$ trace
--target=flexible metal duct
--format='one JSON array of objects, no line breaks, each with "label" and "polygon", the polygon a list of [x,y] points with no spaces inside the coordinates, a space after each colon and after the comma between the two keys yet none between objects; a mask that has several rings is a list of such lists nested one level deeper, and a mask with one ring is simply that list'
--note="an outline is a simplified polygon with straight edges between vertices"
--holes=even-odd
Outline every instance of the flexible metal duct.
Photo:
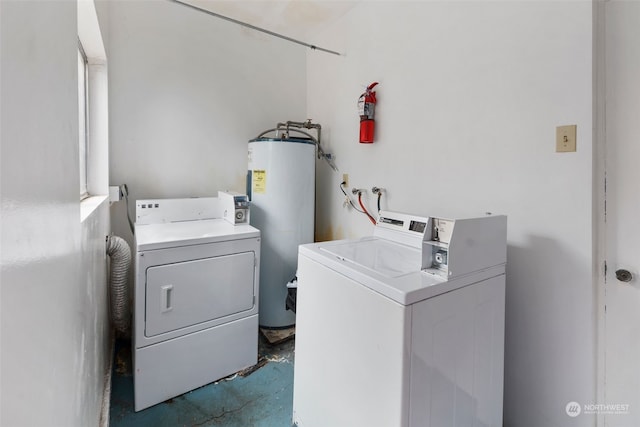
[{"label": "flexible metal duct", "polygon": [[111,310],[112,323],[118,332],[128,335],[130,330],[130,322],[128,298],[129,290],[127,285],[128,275],[131,263],[131,252],[129,246],[125,240],[117,236],[109,236],[107,242],[107,254],[111,257],[110,270],[110,278],[109,283]]}]

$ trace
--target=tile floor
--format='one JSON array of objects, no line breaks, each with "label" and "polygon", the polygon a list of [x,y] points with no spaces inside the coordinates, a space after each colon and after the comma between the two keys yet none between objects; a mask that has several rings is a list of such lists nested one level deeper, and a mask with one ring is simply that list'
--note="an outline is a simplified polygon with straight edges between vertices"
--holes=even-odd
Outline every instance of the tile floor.
[{"label": "tile floor", "polygon": [[261,337],[259,349],[260,357],[259,368],[245,376],[234,376],[205,386],[139,412],[133,412],[133,380],[131,368],[130,342],[117,341],[112,382],[110,420],[110,427],[181,426],[269,427],[290,427],[292,415],[294,340],[292,339],[278,345],[270,345]]}]

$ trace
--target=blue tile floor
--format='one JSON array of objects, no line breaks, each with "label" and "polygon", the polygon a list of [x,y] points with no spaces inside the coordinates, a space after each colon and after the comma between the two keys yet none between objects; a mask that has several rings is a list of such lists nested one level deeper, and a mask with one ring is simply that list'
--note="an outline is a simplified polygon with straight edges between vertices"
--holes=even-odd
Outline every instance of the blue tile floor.
[{"label": "blue tile floor", "polygon": [[290,427],[292,416],[294,339],[275,345],[269,345],[261,336],[259,368],[245,376],[237,375],[202,387],[136,413],[133,409],[133,376],[132,378],[130,343],[125,341],[117,341],[112,382],[110,416],[110,427],[181,426],[269,427]]}]

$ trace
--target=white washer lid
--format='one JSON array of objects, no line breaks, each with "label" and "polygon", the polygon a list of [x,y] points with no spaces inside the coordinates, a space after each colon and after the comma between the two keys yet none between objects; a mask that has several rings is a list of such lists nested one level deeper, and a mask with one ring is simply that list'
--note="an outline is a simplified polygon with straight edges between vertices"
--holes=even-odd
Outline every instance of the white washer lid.
[{"label": "white washer lid", "polygon": [[377,238],[354,241],[343,241],[325,245],[321,244],[319,246],[320,250],[336,256],[345,261],[350,262],[390,278],[398,277],[413,272],[420,271],[421,267],[421,251],[415,248],[400,244],[387,240]]},{"label": "white washer lid", "polygon": [[[410,258],[416,249],[384,239],[367,237],[356,240],[343,240],[300,245],[299,254],[365,286],[370,289],[403,305],[409,305],[493,277],[504,274],[505,270],[504,264],[485,269],[449,280],[421,271],[421,262],[415,267],[410,267],[411,262],[407,263],[401,258]],[[396,250],[394,259],[383,257],[390,250]],[[402,263],[392,266],[388,263],[392,261]],[[304,287],[304,282],[299,281],[298,288]],[[384,259],[378,258],[374,255],[378,255]]]},{"label": "white washer lid", "polygon": [[200,220],[153,224],[135,224],[135,235],[137,251],[161,249],[198,244],[210,243],[240,239],[260,237],[260,231],[249,225],[233,225],[223,219],[211,219],[209,220]]},{"label": "white washer lid", "polygon": [[[443,281],[438,277],[430,275],[426,276],[421,272],[421,254],[418,249],[388,240],[375,237],[366,237],[355,240],[343,240],[301,245],[298,253],[315,261],[334,271],[347,277],[403,305],[408,305],[417,301],[420,296],[415,292]],[[304,287],[304,283],[299,276],[298,288]]]}]

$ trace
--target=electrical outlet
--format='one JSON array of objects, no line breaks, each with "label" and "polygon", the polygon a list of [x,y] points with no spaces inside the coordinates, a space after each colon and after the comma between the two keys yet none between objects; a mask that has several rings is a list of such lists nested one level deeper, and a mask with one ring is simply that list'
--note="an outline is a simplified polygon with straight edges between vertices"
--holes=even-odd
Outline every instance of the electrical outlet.
[{"label": "electrical outlet", "polygon": [[342,181],[343,181],[345,187],[348,187],[349,183],[348,178],[349,180],[349,177],[347,173],[344,173],[342,177]]},{"label": "electrical outlet", "polygon": [[565,126],[558,126],[556,129],[556,152],[576,152],[576,143],[577,125],[567,125]]}]

